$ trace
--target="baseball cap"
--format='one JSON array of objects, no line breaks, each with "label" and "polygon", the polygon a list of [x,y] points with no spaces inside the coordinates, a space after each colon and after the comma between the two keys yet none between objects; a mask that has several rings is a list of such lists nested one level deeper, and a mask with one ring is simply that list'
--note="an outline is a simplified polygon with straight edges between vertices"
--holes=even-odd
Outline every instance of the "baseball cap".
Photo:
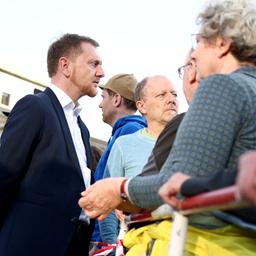
[{"label": "baseball cap", "polygon": [[100,85],[99,87],[102,89],[108,89],[114,92],[119,94],[123,97],[132,101],[134,101],[134,94],[137,83],[137,79],[135,78],[133,74],[129,74],[121,73],[122,74],[118,74],[109,79],[105,85]]}]

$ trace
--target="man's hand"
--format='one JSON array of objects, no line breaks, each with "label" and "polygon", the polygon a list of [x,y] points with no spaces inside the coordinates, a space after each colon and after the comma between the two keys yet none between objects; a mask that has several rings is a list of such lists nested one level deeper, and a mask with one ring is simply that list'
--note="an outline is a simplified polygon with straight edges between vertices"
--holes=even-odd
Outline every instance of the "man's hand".
[{"label": "man's hand", "polygon": [[122,178],[108,178],[98,181],[83,192],[81,193],[82,197],[78,202],[80,207],[84,209],[85,213],[91,218],[97,218],[98,220],[102,220],[106,218],[109,213],[114,209],[118,207],[122,202],[120,195],[120,188],[122,181],[126,178],[120,177]]},{"label": "man's hand", "polygon": [[159,190],[159,194],[164,201],[172,206],[177,208],[178,206],[178,202],[179,202],[176,196],[180,191],[181,186],[186,180],[190,178],[188,175],[178,172],[174,174],[170,177],[170,178]]},{"label": "man's hand", "polygon": [[123,211],[116,209],[115,210],[115,214],[117,218],[119,221],[123,221],[124,223],[125,219],[125,213],[124,215]]}]

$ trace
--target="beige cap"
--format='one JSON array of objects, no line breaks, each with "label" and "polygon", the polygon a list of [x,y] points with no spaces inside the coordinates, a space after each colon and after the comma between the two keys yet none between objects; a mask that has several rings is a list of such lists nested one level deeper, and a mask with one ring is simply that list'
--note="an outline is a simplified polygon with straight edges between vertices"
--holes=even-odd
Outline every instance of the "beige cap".
[{"label": "beige cap", "polygon": [[107,83],[104,85],[102,85],[98,86],[102,89],[108,89],[114,92],[119,94],[123,97],[132,101],[134,101],[134,94],[137,83],[137,81],[133,74],[129,74],[121,73],[122,74],[118,74],[109,79]]}]

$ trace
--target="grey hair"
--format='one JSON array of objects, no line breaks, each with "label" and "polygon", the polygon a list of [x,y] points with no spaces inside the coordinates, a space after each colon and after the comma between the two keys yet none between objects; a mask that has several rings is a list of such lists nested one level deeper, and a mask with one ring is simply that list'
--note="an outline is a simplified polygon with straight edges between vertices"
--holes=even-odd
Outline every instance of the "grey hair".
[{"label": "grey hair", "polygon": [[146,77],[140,81],[137,85],[135,89],[134,97],[135,101],[136,102],[141,99],[143,98],[144,94],[144,90],[143,90],[145,86],[148,81],[149,77]]},{"label": "grey hair", "polygon": [[251,63],[256,64],[256,8],[252,1],[248,0],[220,0],[214,1],[210,0],[204,10],[198,15],[197,20],[197,24],[201,26],[200,33],[202,33],[209,41],[214,39],[219,36],[223,37],[225,39],[232,39],[231,52],[236,59],[241,62],[245,61]]}]

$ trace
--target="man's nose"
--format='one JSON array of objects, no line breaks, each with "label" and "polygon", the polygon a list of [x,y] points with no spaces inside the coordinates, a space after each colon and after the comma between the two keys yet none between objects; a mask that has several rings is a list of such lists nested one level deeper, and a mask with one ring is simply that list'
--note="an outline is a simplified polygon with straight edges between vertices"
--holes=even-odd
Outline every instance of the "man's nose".
[{"label": "man's nose", "polygon": [[168,98],[168,103],[175,105],[177,105],[177,97],[171,93],[170,93],[167,98]]},{"label": "man's nose", "polygon": [[96,74],[98,77],[103,78],[105,75],[104,71],[102,67],[103,66],[98,66]]}]

